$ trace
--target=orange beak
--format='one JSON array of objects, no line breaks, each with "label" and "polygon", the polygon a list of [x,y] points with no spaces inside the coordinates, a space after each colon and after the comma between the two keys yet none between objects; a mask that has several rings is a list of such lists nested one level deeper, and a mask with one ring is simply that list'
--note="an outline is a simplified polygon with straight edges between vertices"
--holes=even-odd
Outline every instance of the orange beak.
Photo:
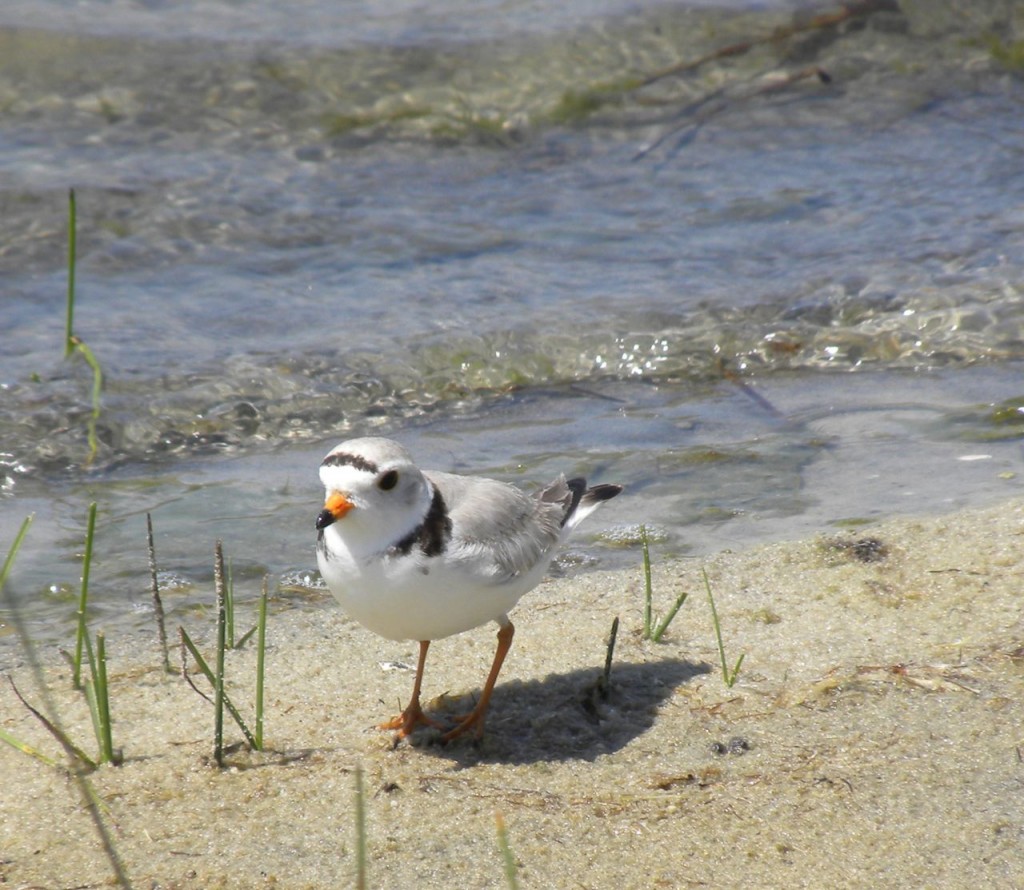
[{"label": "orange beak", "polygon": [[320,530],[332,524],[343,517],[354,505],[342,493],[334,492],[326,499],[324,508],[318,515],[316,522],[316,528]]}]

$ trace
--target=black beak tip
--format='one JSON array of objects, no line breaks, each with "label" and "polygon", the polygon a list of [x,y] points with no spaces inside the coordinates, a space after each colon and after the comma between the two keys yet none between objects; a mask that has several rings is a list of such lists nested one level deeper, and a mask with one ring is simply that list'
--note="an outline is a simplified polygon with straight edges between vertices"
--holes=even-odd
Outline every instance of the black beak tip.
[{"label": "black beak tip", "polygon": [[321,530],[335,522],[335,517],[329,510],[325,509],[318,514],[315,525],[317,530]]}]

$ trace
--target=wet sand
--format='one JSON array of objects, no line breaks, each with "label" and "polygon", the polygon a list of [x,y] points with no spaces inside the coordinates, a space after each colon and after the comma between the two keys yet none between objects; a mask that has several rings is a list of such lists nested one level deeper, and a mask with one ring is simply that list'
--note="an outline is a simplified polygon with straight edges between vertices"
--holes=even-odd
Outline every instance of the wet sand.
[{"label": "wet sand", "polygon": [[[268,633],[266,752],[234,751],[224,771],[211,766],[213,710],[177,677],[162,674],[152,639],[109,639],[115,744],[123,748],[126,763],[88,776],[113,846],[135,888],[354,887],[356,871],[355,769],[364,770],[369,886],[506,887],[494,814],[503,814],[521,887],[1024,887],[1024,625],[1021,612],[1024,559],[1024,501],[992,509],[873,525],[852,532],[706,559],[730,662],[745,653],[737,684],[725,687],[699,561],[661,562],[654,547],[656,612],[686,589],[691,595],[660,644],[641,641],[642,583],[640,570],[547,581],[518,606],[515,643],[497,689],[483,742],[436,746],[428,736],[393,749],[390,735],[372,728],[410,694],[415,647],[383,641],[351,623],[333,603],[273,614]],[[65,774],[0,744],[0,885],[56,888],[112,885],[114,872],[77,783]],[[483,681],[493,650],[493,628],[483,628],[433,645],[424,684],[427,698],[448,691],[438,709],[458,709]],[[64,727],[90,753],[95,747],[86,707],[69,689],[69,670],[53,659],[44,678]],[[0,727],[59,759],[59,747],[18,702],[6,682],[0,686]],[[228,656],[229,689],[245,714],[251,714],[254,653],[249,647]],[[603,670],[607,632],[615,615],[622,619],[607,698],[594,686]],[[11,671],[20,689],[37,705],[44,701],[29,666]],[[242,738],[229,722],[229,741]]]}]

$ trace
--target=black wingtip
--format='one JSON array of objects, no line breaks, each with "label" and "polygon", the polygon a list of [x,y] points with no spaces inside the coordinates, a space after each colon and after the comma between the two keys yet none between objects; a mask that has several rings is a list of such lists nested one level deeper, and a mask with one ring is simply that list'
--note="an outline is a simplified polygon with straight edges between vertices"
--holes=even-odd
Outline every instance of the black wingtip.
[{"label": "black wingtip", "polygon": [[586,480],[581,477],[566,480],[566,485],[570,489],[571,495],[570,502],[565,511],[562,525],[572,516],[586,492]]},{"label": "black wingtip", "polygon": [[615,497],[623,490],[623,486],[615,484],[601,484],[588,489],[586,480],[582,478],[573,478],[565,482],[571,493],[571,500],[565,511],[562,521],[564,527],[576,512],[581,503],[585,502],[589,504],[605,501]]},{"label": "black wingtip", "polygon": [[584,496],[588,502],[600,502],[612,499],[623,491],[623,486],[616,484],[601,484],[590,488],[585,492]]}]

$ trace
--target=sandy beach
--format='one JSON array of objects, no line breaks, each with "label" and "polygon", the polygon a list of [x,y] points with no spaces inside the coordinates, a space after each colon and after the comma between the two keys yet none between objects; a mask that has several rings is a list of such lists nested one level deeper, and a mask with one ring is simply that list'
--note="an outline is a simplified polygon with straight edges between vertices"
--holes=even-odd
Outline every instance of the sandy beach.
[{"label": "sandy beach", "polygon": [[[381,640],[352,623],[328,598],[320,608],[275,609],[268,631],[266,751],[234,750],[224,771],[212,766],[213,710],[178,677],[163,674],[153,638],[108,639],[115,741],[126,761],[88,775],[100,817],[130,885],[139,888],[311,888],[356,886],[356,769],[364,771],[369,887],[506,887],[495,814],[503,816],[521,887],[1024,887],[1024,626],[1021,615],[1024,501],[934,518],[899,520],[703,560],[661,561],[654,546],[655,611],[663,611],[682,589],[691,594],[661,644],[641,640],[642,572],[596,572],[544,582],[513,613],[518,634],[495,695],[483,743],[432,744],[428,734],[397,747],[374,724],[392,715],[410,692],[415,647]],[[0,884],[21,889],[116,886],[115,870],[76,780],[4,744],[0,747]],[[434,644],[424,690],[440,711],[458,709],[481,685],[492,655],[495,631],[488,627]],[[91,753],[96,749],[87,711],[61,661],[44,663],[45,686],[66,731]],[[60,761],[60,748],[3,683],[0,687],[0,727]],[[249,646],[228,655],[229,692],[250,715],[254,653]],[[745,655],[736,685],[725,686],[700,566],[710,575],[729,661]],[[20,690],[39,708],[47,702],[30,667],[23,663],[11,672]],[[607,698],[598,694],[610,624],[621,621]],[[228,740],[242,740],[229,723]]]}]

